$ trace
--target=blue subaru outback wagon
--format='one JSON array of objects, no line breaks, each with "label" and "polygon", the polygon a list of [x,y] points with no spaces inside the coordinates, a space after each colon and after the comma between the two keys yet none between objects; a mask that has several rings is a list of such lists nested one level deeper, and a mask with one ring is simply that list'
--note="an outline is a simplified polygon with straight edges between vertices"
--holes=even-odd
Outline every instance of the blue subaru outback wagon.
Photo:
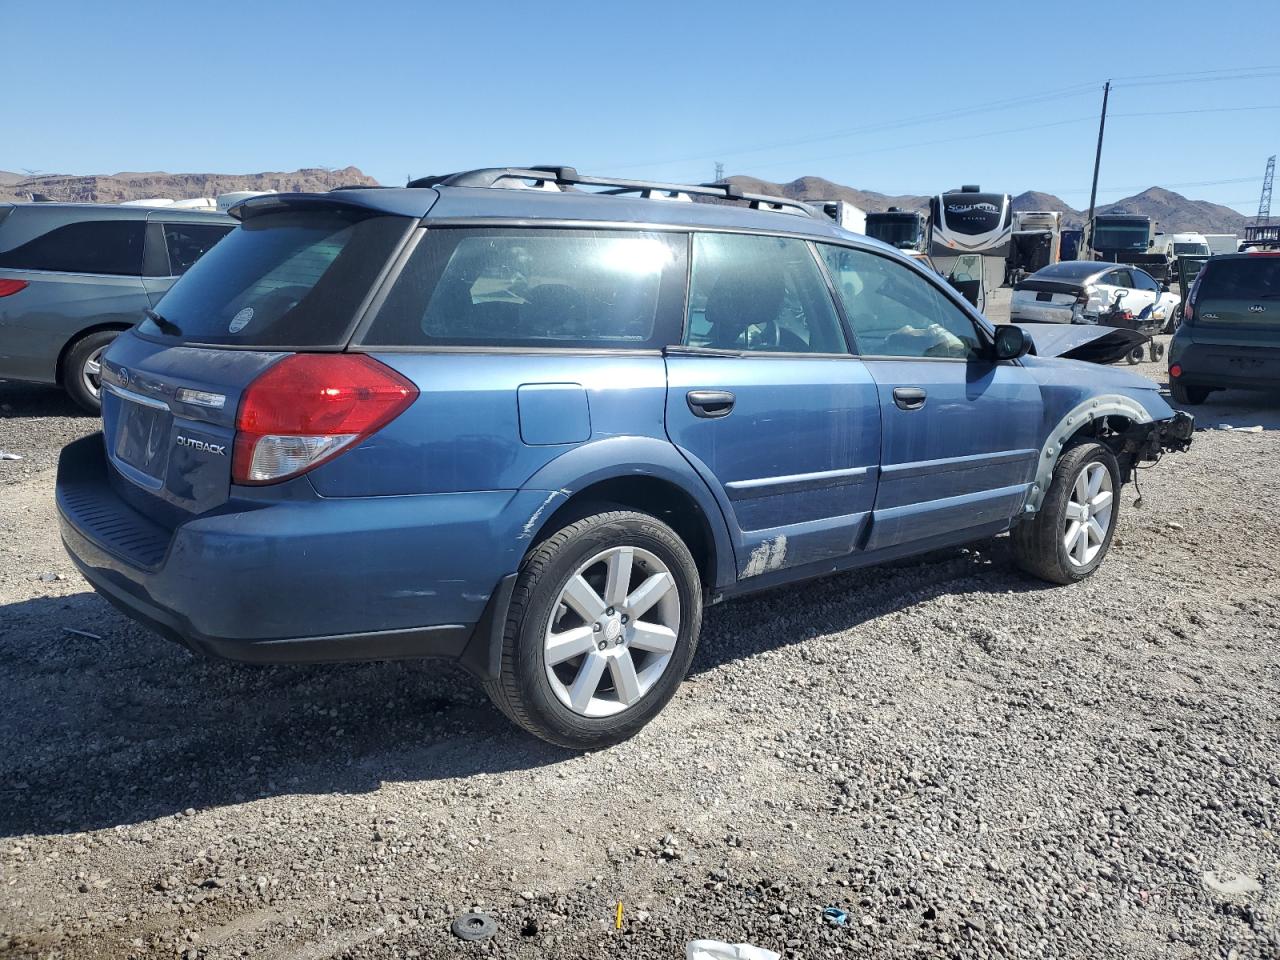
[{"label": "blue subaru outback wagon", "polygon": [[233,209],[241,224],[180,279],[140,326],[118,338],[103,358],[103,432],[65,448],[56,485],[63,540],[92,586],[130,615],[196,651],[249,662],[311,662],[434,656],[462,661],[512,720],[547,741],[585,749],[629,737],[666,705],[693,658],[704,605],[730,596],[1009,532],[1016,563],[1035,576],[1066,585],[1090,575],[1105,557],[1134,465],[1190,443],[1191,419],[1168,406],[1150,381],[1104,367],[1028,354],[1033,344],[1018,326],[992,327],[937,277],[884,244],[846,232],[800,202],[743,194],[724,184],[691,187],[586,177],[564,167],[487,169],[415,181],[406,188],[257,197]]}]

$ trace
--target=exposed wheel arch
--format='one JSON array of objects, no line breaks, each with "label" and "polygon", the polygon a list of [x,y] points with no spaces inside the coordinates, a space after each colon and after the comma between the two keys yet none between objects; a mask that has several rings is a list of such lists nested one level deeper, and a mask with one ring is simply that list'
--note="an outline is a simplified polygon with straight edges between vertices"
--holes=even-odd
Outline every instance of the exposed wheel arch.
[{"label": "exposed wheel arch", "polygon": [[1108,423],[1118,424],[1122,421],[1125,430],[1135,424],[1151,423],[1152,417],[1139,402],[1123,395],[1115,394],[1092,398],[1079,404],[1067,413],[1049,433],[1040,454],[1035,478],[1023,510],[1032,514],[1037,513],[1049,486],[1056,466],[1063,453],[1084,438],[1093,439],[1098,436],[1099,426]]},{"label": "exposed wheel arch", "polygon": [[591,513],[598,512],[595,508],[614,509],[621,507],[658,517],[680,536],[693,556],[705,590],[715,589],[717,574],[716,542],[708,518],[696,500],[677,484],[658,477],[642,475],[630,475],[599,480],[575,492],[542,522],[529,548],[531,552],[545,537]]}]

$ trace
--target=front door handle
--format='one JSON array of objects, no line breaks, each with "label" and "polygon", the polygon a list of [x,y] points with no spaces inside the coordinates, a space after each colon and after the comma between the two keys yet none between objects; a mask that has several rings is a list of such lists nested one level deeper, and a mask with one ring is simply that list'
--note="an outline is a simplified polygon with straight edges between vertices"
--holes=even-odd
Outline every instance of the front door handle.
[{"label": "front door handle", "polygon": [[721,418],[727,416],[731,412],[736,401],[734,394],[726,391],[696,390],[687,392],[687,402],[693,414],[701,418]]},{"label": "front door handle", "polygon": [[898,387],[893,389],[893,395],[895,403],[900,409],[908,411],[921,409],[926,404],[927,394],[923,388],[917,387]]}]

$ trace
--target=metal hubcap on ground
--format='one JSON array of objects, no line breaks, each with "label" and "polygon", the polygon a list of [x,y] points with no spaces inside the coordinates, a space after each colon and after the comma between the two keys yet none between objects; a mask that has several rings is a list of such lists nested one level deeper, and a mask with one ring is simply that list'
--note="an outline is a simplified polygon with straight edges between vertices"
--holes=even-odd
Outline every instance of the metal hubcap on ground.
[{"label": "metal hubcap on ground", "polygon": [[101,387],[101,358],[106,348],[105,346],[94,351],[87,359],[82,370],[82,381],[89,394],[95,398],[99,396]]},{"label": "metal hubcap on ground", "polygon": [[679,595],[673,575],[658,557],[642,548],[626,546],[604,550],[579,567],[560,593],[545,631],[544,656],[546,675],[558,700],[576,713],[592,718],[605,717],[623,711],[643,698],[667,669],[677,642],[680,623]]},{"label": "metal hubcap on ground", "polygon": [[1114,491],[1111,476],[1105,465],[1099,462],[1093,462],[1086,465],[1077,476],[1067,508],[1063,542],[1069,561],[1075,566],[1084,566],[1093,561],[1102,548],[1112,519]]}]

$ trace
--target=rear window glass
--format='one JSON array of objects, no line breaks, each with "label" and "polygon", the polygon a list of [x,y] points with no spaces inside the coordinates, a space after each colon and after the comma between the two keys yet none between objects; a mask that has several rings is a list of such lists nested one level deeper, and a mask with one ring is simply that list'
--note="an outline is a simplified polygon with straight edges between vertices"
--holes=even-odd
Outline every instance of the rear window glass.
[{"label": "rear window glass", "polygon": [[1200,298],[1253,300],[1280,299],[1280,257],[1256,256],[1249,259],[1214,260],[1203,268],[1200,290]]},{"label": "rear window glass", "polygon": [[675,296],[676,311],[683,294],[683,238],[638,231],[497,228],[481,229],[436,228],[427,230],[362,341],[366,345],[514,346],[644,348],[667,344],[670,330],[660,329],[659,316],[672,317],[671,309],[659,309],[664,297]]},{"label": "rear window glass", "polygon": [[1033,275],[1035,279],[1082,279],[1088,277],[1105,269],[1105,265],[1094,261],[1065,261],[1042,268]]},{"label": "rear window glass", "polygon": [[90,274],[140,276],[142,271],[145,224],[143,220],[104,220],[100,221],[83,221],[61,225],[0,254],[0,268],[40,270]]},{"label": "rear window glass", "polygon": [[253,216],[218,242],[181,277],[155,307],[163,322],[147,318],[137,330],[144,335],[200,343],[270,348],[343,346],[356,319],[356,312],[412,222],[406,218],[338,212],[282,212]]}]

